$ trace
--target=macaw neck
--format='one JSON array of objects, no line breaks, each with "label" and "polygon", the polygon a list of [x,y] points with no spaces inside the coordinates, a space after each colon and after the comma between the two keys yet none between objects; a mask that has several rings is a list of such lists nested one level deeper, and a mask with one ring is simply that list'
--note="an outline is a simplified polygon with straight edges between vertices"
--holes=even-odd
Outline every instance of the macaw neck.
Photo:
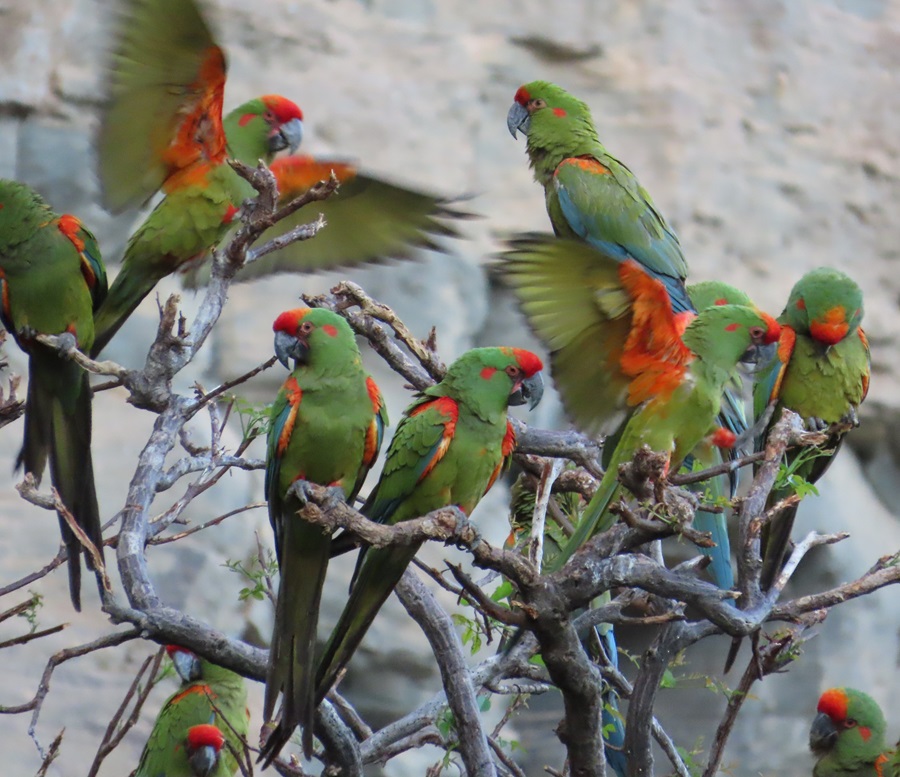
[{"label": "macaw neck", "polygon": [[527,139],[527,150],[536,180],[542,184],[549,183],[555,171],[563,160],[574,157],[595,157],[607,154],[591,123],[583,120],[569,123],[562,132],[558,126],[551,130],[544,127],[538,122],[533,121]]}]

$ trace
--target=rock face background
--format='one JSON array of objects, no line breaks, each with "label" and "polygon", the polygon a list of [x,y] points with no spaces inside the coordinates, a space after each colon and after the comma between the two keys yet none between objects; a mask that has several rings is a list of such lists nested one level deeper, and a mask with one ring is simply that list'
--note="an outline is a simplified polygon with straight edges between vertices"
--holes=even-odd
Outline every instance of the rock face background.
[{"label": "rock face background", "polygon": [[[482,268],[500,233],[547,227],[541,193],[528,172],[523,144],[508,137],[504,116],[517,86],[538,77],[558,82],[589,102],[608,148],[634,170],[679,233],[695,279],[722,277],[747,289],[761,307],[779,313],[794,280],[819,264],[838,266],[856,277],[866,295],[866,325],[874,355],[872,387],[861,427],[801,516],[799,529],[852,529],[852,539],[807,559],[794,591],[832,585],[864,571],[878,556],[900,548],[900,525],[896,520],[899,338],[896,205],[900,198],[900,4],[895,0],[761,0],[755,3],[570,0],[553,8],[538,0],[475,3],[428,0],[265,0],[250,7],[235,0],[220,0],[209,9],[230,59],[226,109],[260,93],[279,92],[294,98],[307,114],[305,150],[357,157],[370,170],[449,194],[474,193],[468,207],[485,218],[464,225],[469,238],[419,262],[351,273],[370,293],[394,306],[420,337],[436,325],[442,354],[448,360],[474,344],[532,343],[508,300],[490,285]],[[75,212],[95,230],[112,265],[141,215],[109,216],[98,205],[92,152],[108,31],[116,4],[107,0],[0,0],[0,175],[33,184],[57,210]],[[806,733],[819,691],[844,683],[869,690],[885,707],[892,737],[900,724],[891,701],[900,689],[900,610],[894,590],[837,608],[791,672],[758,685],[726,752],[730,773],[740,775],[809,773]],[[258,508],[190,541],[154,549],[150,556],[159,590],[166,600],[236,635],[269,634],[269,612],[237,602],[241,581],[221,564],[253,555],[255,530],[268,542],[266,511]],[[65,725],[64,749],[51,774],[85,774],[103,731],[149,645],[132,644],[67,663],[56,674],[36,732],[44,747]],[[395,606],[375,624],[345,688],[372,720],[383,722],[439,687],[412,622]],[[213,385],[254,365],[271,353],[270,321],[302,292],[326,289],[336,278],[284,277],[235,288],[212,347],[182,380]],[[82,615],[70,610],[62,570],[33,587],[46,596],[40,625],[71,624],[62,634],[3,652],[0,704],[20,704],[32,697],[48,654],[110,630],[89,590]],[[113,390],[97,397],[94,452],[103,513],[111,519],[121,507],[136,454],[148,435],[153,418],[124,404],[124,394]],[[664,692],[660,716],[680,745],[707,747],[725,699],[704,688],[703,675],[719,676],[725,640],[689,652],[678,690]],[[57,550],[56,520],[19,500],[9,475],[0,489],[0,565],[5,583],[43,565]],[[560,759],[553,734],[557,699],[536,699],[517,731],[527,750],[529,775]],[[262,498],[261,474],[235,473],[191,510],[196,522]],[[0,717],[0,740],[9,774],[33,774],[40,761],[27,735],[28,716]],[[128,366],[141,363],[156,322],[155,302],[148,300],[106,353]],[[127,774],[134,766],[153,718],[148,715],[105,764],[101,774]],[[488,540],[505,536],[503,493],[496,491],[481,510]],[[408,400],[397,379],[372,360],[395,420]],[[22,428],[19,423],[0,432],[0,472],[10,473]],[[252,402],[269,401],[283,376],[272,369],[245,388]],[[420,775],[435,753],[394,764],[384,773]],[[532,423],[563,424],[556,405],[549,401]],[[22,632],[25,623],[0,623],[0,640]],[[254,727],[260,723],[261,687],[253,685]],[[339,580],[327,590],[334,610],[345,590]],[[6,347],[13,368],[21,373],[24,363],[15,346]],[[636,635],[628,648],[639,651],[648,635]],[[173,688],[158,689],[152,710]],[[173,281],[161,285],[161,295],[179,287]]]}]

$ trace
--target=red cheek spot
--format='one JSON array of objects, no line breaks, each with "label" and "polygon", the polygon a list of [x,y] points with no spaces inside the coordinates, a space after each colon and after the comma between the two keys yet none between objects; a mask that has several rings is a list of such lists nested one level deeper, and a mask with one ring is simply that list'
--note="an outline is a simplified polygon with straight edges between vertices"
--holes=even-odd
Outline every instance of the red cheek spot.
[{"label": "red cheek spot", "polygon": [[871,736],[871,730],[867,727],[859,727],[859,731],[860,735],[864,741],[868,741]]},{"label": "red cheek spot", "polygon": [[481,370],[480,375],[483,379],[488,380],[496,373],[497,369],[494,367],[485,367]]},{"label": "red cheek spot", "polygon": [[556,116],[561,118],[566,116],[568,114],[567,113],[564,109],[560,108],[554,108],[552,113]]},{"label": "red cheek spot", "polygon": [[797,301],[796,305],[797,309],[801,310],[805,310],[806,308],[805,299],[801,298]]},{"label": "red cheek spot", "polygon": [[328,336],[332,337],[336,337],[338,333],[337,329],[334,325],[330,324],[324,324],[322,329]]},{"label": "red cheek spot", "polygon": [[728,304],[728,303],[727,299],[723,298],[718,298],[714,303],[714,305],[719,306],[723,305]]},{"label": "red cheek spot", "polygon": [[243,127],[244,126],[255,118],[258,114],[250,113],[246,113],[241,116],[238,121],[239,126]]},{"label": "red cheek spot", "polygon": [[735,331],[740,328],[740,324],[736,322],[726,325],[725,327],[725,331],[730,332]]}]

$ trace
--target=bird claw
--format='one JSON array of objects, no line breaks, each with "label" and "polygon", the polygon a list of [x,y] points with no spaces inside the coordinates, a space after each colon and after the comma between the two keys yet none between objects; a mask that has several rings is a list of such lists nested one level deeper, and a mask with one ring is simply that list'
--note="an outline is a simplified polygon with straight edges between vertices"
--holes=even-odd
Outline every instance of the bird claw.
[{"label": "bird claw", "polygon": [[806,430],[813,432],[822,432],[826,430],[830,427],[830,424],[823,419],[818,417],[808,417],[805,421]]},{"label": "bird claw", "polygon": [[[469,519],[465,512],[457,507],[455,534],[458,539],[457,544],[459,547],[468,548],[474,550],[481,544],[482,540],[481,532]],[[474,537],[473,541],[462,543],[462,534],[468,530]]]},{"label": "bird claw", "polygon": [[[303,479],[298,479],[292,483],[287,491],[286,496],[296,499],[302,507],[313,501],[310,487],[319,485]],[[321,508],[326,511],[333,508],[337,503],[346,501],[344,491],[340,486],[333,485],[325,487],[326,493],[326,497],[321,504]]]},{"label": "bird claw", "polygon": [[855,428],[859,426],[860,423],[857,408],[851,406],[843,416],[842,415],[841,421],[843,424],[847,424]]},{"label": "bird claw", "polygon": [[73,352],[77,350],[78,344],[75,335],[70,332],[63,332],[57,336],[57,348],[61,358],[70,356]]}]

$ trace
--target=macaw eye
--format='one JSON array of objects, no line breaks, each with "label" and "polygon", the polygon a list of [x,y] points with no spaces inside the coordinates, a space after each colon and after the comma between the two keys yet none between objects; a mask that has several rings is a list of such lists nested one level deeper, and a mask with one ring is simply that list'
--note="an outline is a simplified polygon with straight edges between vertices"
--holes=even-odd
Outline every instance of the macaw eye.
[{"label": "macaw eye", "polygon": [[546,107],[546,101],[540,98],[535,98],[529,102],[529,106],[531,110],[537,110]]},{"label": "macaw eye", "polygon": [[848,729],[856,726],[857,725],[857,721],[856,720],[851,718],[844,721],[843,726]]},{"label": "macaw eye", "polygon": [[275,116],[271,110],[266,110],[263,115],[266,122],[270,123],[274,122]]},{"label": "macaw eye", "polygon": [[298,329],[299,333],[304,334],[309,334],[314,328],[313,324],[307,321],[303,321],[300,325]]},{"label": "macaw eye", "polygon": [[512,378],[517,378],[520,373],[520,369],[513,365],[509,365],[504,371]]},{"label": "macaw eye", "polygon": [[749,332],[751,336],[754,340],[762,339],[766,332],[766,330],[759,326],[750,328]]}]

